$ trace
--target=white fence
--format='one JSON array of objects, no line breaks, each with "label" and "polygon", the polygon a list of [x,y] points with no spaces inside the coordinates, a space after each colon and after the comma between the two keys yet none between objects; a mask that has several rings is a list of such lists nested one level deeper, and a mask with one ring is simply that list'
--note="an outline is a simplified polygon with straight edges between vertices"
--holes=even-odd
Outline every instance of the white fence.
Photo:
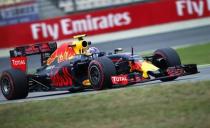
[{"label": "white fence", "polygon": [[58,7],[64,10],[64,12],[69,13],[67,12],[72,12],[76,10],[77,11],[93,9],[104,7],[107,7],[119,5],[132,3],[136,2],[149,1],[147,0],[59,0],[58,3]]}]

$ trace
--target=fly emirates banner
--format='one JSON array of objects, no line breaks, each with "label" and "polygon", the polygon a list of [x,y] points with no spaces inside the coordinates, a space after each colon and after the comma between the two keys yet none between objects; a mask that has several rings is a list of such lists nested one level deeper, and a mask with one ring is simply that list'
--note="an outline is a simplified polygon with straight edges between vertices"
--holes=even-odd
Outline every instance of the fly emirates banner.
[{"label": "fly emirates banner", "polygon": [[95,11],[95,10],[89,12],[70,14],[64,17],[60,17],[51,19],[37,21],[19,24],[0,27],[0,48],[12,47],[22,45],[51,41],[61,40],[66,39],[70,39],[73,35],[81,34],[94,35],[125,30],[166,23],[201,18],[210,16],[210,0],[161,0],[159,1],[150,2],[144,3],[138,3],[125,6],[106,9],[99,10]]}]

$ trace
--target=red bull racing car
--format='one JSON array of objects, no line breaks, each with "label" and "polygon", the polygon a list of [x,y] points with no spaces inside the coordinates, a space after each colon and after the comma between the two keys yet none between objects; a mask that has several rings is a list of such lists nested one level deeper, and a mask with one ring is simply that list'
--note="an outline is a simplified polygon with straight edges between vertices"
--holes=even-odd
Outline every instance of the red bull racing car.
[{"label": "red bull racing car", "polygon": [[[150,56],[142,57],[135,54],[132,47],[130,53],[123,53],[121,48],[117,48],[111,53],[100,52],[96,47],[90,47],[91,42],[84,40],[85,35],[74,36],[75,40],[71,43],[64,43],[58,49],[56,43],[44,43],[31,45],[27,46],[17,47],[10,51],[11,69],[4,71],[0,79],[0,83],[2,94],[9,100],[26,98],[29,92],[40,91],[45,91],[68,90],[72,92],[79,91],[90,88],[96,90],[100,90],[114,87],[115,85],[119,86],[123,86],[156,80],[165,81],[170,81],[175,79],[178,77],[198,73],[196,64],[192,64],[182,65],[178,54],[171,48],[158,49]],[[35,73],[32,74],[27,72],[27,56],[35,55],[36,54],[40,54],[41,62],[41,67],[37,69]]]}]

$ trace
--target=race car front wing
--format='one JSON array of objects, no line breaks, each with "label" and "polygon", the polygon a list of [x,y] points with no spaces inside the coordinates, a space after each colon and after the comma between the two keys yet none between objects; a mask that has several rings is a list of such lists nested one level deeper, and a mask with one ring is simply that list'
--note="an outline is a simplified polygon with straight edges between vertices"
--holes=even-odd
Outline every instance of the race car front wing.
[{"label": "race car front wing", "polygon": [[[195,74],[199,73],[198,69],[196,64],[189,64],[185,65],[178,66],[172,67],[170,67],[165,70],[167,71],[163,73],[159,72],[153,73],[153,76],[149,75],[151,76],[148,78],[143,78],[141,74],[136,72],[135,72],[128,74],[124,74],[113,76],[111,76],[112,84],[117,85],[121,85],[123,86],[132,84],[141,83],[152,81],[166,79],[170,78],[174,78],[183,76]],[[148,74],[150,74],[149,72]]]}]

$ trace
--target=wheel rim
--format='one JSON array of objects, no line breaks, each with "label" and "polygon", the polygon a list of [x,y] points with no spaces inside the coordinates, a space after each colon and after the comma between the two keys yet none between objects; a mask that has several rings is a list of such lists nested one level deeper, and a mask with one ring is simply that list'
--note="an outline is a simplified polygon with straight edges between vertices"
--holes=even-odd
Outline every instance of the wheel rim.
[{"label": "wheel rim", "polygon": [[90,78],[91,82],[93,85],[97,85],[100,81],[101,77],[100,72],[97,66],[92,66],[90,69]]},{"label": "wheel rim", "polygon": [[11,89],[11,84],[9,80],[9,78],[5,77],[2,79],[2,90],[3,94],[8,95]]},{"label": "wheel rim", "polygon": [[[161,64],[161,68],[165,69],[164,70],[168,68],[168,63],[166,62],[163,64]],[[165,60],[164,56],[159,53],[160,54],[156,54],[156,58],[159,59],[164,59]]]}]

